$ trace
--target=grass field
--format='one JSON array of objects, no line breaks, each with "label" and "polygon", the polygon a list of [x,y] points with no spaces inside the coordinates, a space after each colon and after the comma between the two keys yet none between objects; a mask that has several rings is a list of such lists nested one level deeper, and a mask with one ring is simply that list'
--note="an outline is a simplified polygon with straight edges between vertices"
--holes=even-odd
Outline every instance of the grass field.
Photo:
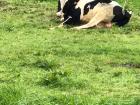
[{"label": "grass field", "polygon": [[[140,105],[140,0],[128,0],[127,8],[133,10],[133,15],[129,24],[124,27],[118,27],[114,26],[110,29],[91,29],[76,31],[78,30],[73,30],[68,26],[51,30],[49,29],[60,24],[59,19],[57,19],[55,15],[57,7],[57,0],[6,0],[0,1],[0,105]],[[118,1],[123,4],[123,0]]]}]

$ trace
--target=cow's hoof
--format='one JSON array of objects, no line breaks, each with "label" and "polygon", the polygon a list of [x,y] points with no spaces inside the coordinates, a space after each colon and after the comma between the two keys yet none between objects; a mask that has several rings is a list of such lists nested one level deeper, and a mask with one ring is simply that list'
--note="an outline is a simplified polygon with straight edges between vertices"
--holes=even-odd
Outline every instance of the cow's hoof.
[{"label": "cow's hoof", "polygon": [[65,25],[61,24],[57,27],[60,28],[64,26]]},{"label": "cow's hoof", "polygon": [[71,29],[77,30],[80,30],[82,28],[78,27],[75,27]]},{"label": "cow's hoof", "polygon": [[59,17],[63,16],[62,15],[62,12],[58,12],[55,14]]},{"label": "cow's hoof", "polygon": [[60,21],[64,21],[64,20],[63,16],[60,20]]},{"label": "cow's hoof", "polygon": [[105,24],[106,28],[111,28],[112,27],[112,23],[109,23]]}]

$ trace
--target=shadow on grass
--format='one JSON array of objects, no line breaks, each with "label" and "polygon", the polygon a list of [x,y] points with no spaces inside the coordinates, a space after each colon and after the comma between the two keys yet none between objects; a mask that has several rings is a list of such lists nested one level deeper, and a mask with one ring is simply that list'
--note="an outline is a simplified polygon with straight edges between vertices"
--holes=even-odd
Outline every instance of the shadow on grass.
[{"label": "shadow on grass", "polygon": [[47,73],[46,77],[43,78],[42,81],[39,82],[39,85],[44,86],[46,86],[50,88],[59,88],[61,90],[62,88],[62,90],[77,89],[82,89],[86,87],[87,83],[88,82],[84,79],[81,79],[73,77],[72,78],[71,72],[67,71],[53,71],[48,73]]},{"label": "shadow on grass", "polygon": [[26,62],[25,64],[25,62],[22,64],[20,65],[23,67],[38,68],[41,69],[48,71],[50,71],[54,69],[59,67],[61,65],[54,63],[56,62],[50,61],[50,62],[46,60],[36,60],[36,61],[32,63],[28,63]]},{"label": "shadow on grass", "polygon": [[114,67],[120,67],[133,68],[140,69],[140,63],[130,62],[121,64],[114,63],[110,63],[111,66]]}]

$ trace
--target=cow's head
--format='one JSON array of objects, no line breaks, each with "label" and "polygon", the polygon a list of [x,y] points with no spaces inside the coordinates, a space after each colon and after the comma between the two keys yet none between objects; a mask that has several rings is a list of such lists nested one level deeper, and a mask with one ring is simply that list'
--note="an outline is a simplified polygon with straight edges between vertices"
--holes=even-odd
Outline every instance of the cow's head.
[{"label": "cow's head", "polygon": [[132,15],[132,12],[126,11],[128,10],[123,10],[123,8],[118,6],[115,6],[113,10],[114,16],[115,16],[113,20],[111,20],[117,24],[115,25],[122,26],[123,26],[128,23]]},{"label": "cow's head", "polygon": [[128,23],[132,15],[132,12],[130,12],[126,10],[124,10],[123,17],[123,19],[118,22],[117,23],[118,26],[123,26]]},{"label": "cow's head", "polygon": [[78,4],[76,3],[80,0],[68,0],[65,4],[65,5],[63,9],[64,17],[64,21],[67,21],[64,23],[69,24],[76,24],[80,22],[80,19],[81,9],[79,8],[76,9],[75,6]]}]

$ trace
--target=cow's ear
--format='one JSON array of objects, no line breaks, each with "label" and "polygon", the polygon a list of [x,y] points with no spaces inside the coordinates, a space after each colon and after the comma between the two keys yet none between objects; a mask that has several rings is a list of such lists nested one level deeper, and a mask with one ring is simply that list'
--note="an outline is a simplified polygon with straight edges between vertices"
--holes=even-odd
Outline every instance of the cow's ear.
[{"label": "cow's ear", "polygon": [[128,11],[130,15],[131,14],[132,16],[133,11]]},{"label": "cow's ear", "polygon": [[129,11],[125,10],[125,16],[130,18],[132,15],[132,11]]}]

